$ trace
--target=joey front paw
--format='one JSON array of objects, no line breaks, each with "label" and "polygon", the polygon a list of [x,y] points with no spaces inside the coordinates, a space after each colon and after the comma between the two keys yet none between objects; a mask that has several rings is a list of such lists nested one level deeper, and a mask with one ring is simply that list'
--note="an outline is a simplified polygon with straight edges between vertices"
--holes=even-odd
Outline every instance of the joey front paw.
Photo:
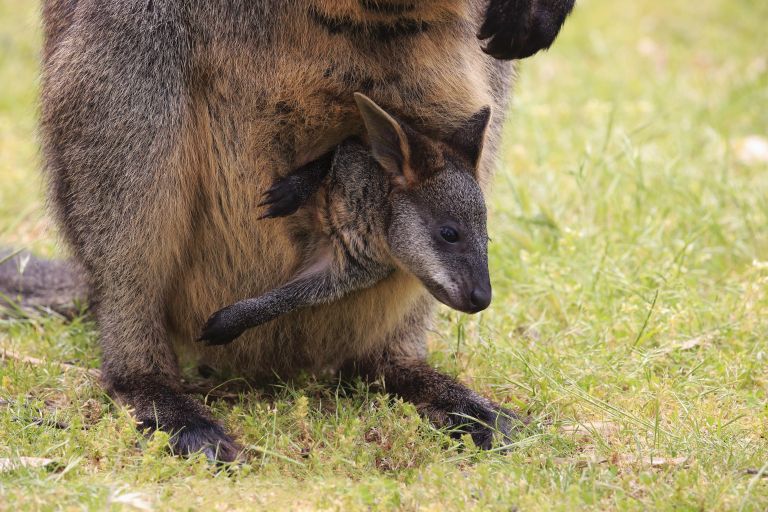
[{"label": "joey front paw", "polygon": [[201,335],[198,337],[197,341],[201,342],[208,346],[222,345],[230,343],[243,334],[244,330],[236,325],[228,316],[228,308],[224,308],[211,315],[202,329]]},{"label": "joey front paw", "polygon": [[290,175],[279,179],[264,193],[262,202],[258,205],[267,207],[266,211],[261,218],[274,218],[287,216],[293,214],[302,206],[303,198],[297,181],[294,176]]}]

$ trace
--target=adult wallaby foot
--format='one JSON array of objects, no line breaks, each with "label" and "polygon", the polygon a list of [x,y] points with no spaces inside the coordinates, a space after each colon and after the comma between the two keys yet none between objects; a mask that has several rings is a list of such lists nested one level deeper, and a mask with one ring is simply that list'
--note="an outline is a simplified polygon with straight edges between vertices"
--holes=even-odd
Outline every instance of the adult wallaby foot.
[{"label": "adult wallaby foot", "polygon": [[154,382],[151,377],[141,379],[131,379],[131,383],[110,383],[111,392],[120,399],[133,407],[138,429],[149,433],[159,430],[169,433],[171,449],[174,455],[188,456],[197,453],[203,453],[210,461],[223,463],[236,461],[241,450],[239,446],[210,415],[202,404],[188,396],[182,394],[168,386]]},{"label": "adult wallaby foot", "polygon": [[513,412],[481,396],[449,376],[442,373],[420,360],[392,358],[385,356],[380,359],[359,367],[364,377],[371,379],[384,379],[385,390],[414,404],[420,413],[438,427],[447,429],[452,437],[459,437],[464,434],[469,434],[476,445],[483,449],[490,449],[496,446],[502,446],[510,442],[515,431],[524,425],[525,421]]}]

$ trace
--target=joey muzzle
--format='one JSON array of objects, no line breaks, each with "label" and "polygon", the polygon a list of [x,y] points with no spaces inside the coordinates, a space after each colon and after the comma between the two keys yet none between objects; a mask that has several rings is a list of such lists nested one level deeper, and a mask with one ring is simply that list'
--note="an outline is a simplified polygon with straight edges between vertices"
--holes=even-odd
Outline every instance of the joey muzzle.
[{"label": "joey muzzle", "polygon": [[479,261],[473,262],[470,267],[471,274],[464,279],[462,290],[462,294],[464,298],[465,307],[460,310],[473,314],[484,310],[489,307],[492,300],[492,286],[490,280],[488,265],[486,257],[481,257]]},{"label": "joey muzzle", "polygon": [[490,284],[486,286],[479,286],[474,288],[471,293],[469,301],[472,308],[474,308],[474,312],[478,312],[484,310],[490,305],[492,298],[492,290]]},{"label": "joey muzzle", "polygon": [[485,310],[490,305],[492,298],[492,287],[487,272],[480,280],[469,280],[462,289],[463,303],[463,307],[459,308],[462,312],[473,314]]},{"label": "joey muzzle", "polygon": [[469,280],[461,283],[456,283],[456,286],[449,290],[442,286],[427,279],[423,279],[422,281],[431,294],[440,302],[451,308],[464,313],[473,314],[480,312],[488,308],[492,300],[492,289],[489,278],[478,282],[478,281]]}]

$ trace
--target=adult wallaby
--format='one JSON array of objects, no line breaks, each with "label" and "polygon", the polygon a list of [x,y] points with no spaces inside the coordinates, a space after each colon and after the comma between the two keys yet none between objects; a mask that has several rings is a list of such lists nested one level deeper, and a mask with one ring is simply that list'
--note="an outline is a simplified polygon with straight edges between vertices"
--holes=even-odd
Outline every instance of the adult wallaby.
[{"label": "adult wallaby", "polygon": [[351,94],[361,90],[389,111],[411,115],[415,129],[444,141],[458,124],[487,104],[496,113],[490,123],[478,173],[482,181],[489,176],[514,68],[483,53],[476,34],[489,40],[487,51],[500,58],[523,56],[552,41],[572,4],[570,0],[297,0],[124,0],[116,3],[81,0],[43,0],[45,38],[41,112],[41,133],[51,201],[61,230],[85,276],[101,339],[104,381],[114,395],[132,406],[140,426],[171,431],[177,452],[204,451],[225,461],[234,458],[238,447],[199,402],[181,393],[177,356],[250,377],[281,375],[356,367],[364,377],[384,378],[389,388],[433,411],[433,417],[465,411],[468,402],[481,412],[495,410],[486,401],[426,365],[425,330],[430,321],[433,301],[414,276],[399,270],[377,284],[329,304],[297,311],[251,330],[224,349],[192,343],[205,319],[224,305],[271,290],[290,278],[302,264],[312,223],[302,212],[287,218],[255,223],[256,205],[273,180],[320,157],[362,128]]},{"label": "adult wallaby", "polygon": [[447,144],[431,140],[390,115],[364,95],[356,93],[355,98],[366,128],[370,149],[355,139],[349,139],[336,148],[329,167],[326,159],[311,163],[283,178],[268,191],[269,217],[278,216],[276,206],[283,204],[295,210],[308,200],[324,178],[327,182],[324,192],[312,207],[318,231],[310,244],[312,250],[298,272],[287,283],[256,298],[246,299],[216,312],[205,325],[200,339],[210,345],[228,344],[245,331],[297,309],[335,301],[354,292],[374,285],[400,268],[416,276],[435,298],[454,309],[475,314],[489,306],[491,299],[491,286],[488,272],[486,214],[483,194],[476,180],[477,161],[490,114],[490,108],[483,108],[459,128]]}]

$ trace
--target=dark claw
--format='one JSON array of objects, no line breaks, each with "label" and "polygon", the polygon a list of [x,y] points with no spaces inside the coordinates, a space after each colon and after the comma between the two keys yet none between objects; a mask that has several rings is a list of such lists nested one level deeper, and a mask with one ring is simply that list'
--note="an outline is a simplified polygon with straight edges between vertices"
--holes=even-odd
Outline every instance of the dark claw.
[{"label": "dark claw", "polygon": [[449,414],[452,437],[459,437],[463,434],[469,434],[477,447],[486,450],[491,449],[495,446],[502,446],[511,442],[513,433],[525,424],[524,420],[508,409],[493,404],[489,405],[474,403],[468,405],[467,410],[462,412],[454,412]]},{"label": "dark claw", "polygon": [[226,434],[221,426],[212,421],[206,421],[197,424],[187,425],[171,435],[170,441],[173,453],[177,455],[188,456],[198,453],[203,453],[208,460],[213,463],[227,463],[236,461],[241,451],[237,443]]},{"label": "dark claw", "polygon": [[293,177],[289,175],[276,181],[263,195],[263,199],[259,206],[268,206],[267,211],[259,218],[274,218],[287,216],[293,214],[301,207],[303,200]]},{"label": "dark claw", "polygon": [[156,417],[139,419],[137,426],[140,430],[151,432],[162,430],[170,434],[169,444],[173,455],[190,456],[199,453],[203,453],[209,461],[216,463],[227,463],[235,461],[240,457],[241,447],[227,434],[222,426],[214,420],[187,410],[185,415],[176,418],[173,425],[158,425]]},{"label": "dark claw", "polygon": [[512,434],[523,425],[522,420],[514,413],[507,409],[499,407],[498,409],[490,409],[486,411],[483,418],[478,418],[479,422],[475,422],[475,427],[470,433],[475,444],[479,447],[487,450],[493,448],[495,441],[502,445],[508,444],[512,442]]}]

